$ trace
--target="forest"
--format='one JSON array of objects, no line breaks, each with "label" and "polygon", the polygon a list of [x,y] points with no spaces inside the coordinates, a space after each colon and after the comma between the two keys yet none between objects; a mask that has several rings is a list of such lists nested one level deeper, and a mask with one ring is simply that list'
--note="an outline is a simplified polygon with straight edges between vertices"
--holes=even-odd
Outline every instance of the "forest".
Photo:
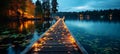
[{"label": "forest", "polygon": [[111,9],[107,10],[97,10],[89,11],[88,9],[88,11],[74,12],[59,12],[58,11],[57,16],[62,16],[60,17],[65,16],[66,18],[67,19],[73,19],[77,20],[75,19],[86,20],[91,20],[98,21],[96,20],[107,21],[120,21],[120,9]]}]

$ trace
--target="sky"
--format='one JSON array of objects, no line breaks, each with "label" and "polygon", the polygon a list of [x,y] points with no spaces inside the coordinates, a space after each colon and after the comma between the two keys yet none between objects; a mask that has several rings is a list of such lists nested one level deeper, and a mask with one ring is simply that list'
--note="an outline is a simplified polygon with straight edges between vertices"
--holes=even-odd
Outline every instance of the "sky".
[{"label": "sky", "polygon": [[[120,0],[57,0],[58,2],[58,11],[61,12],[76,12],[90,10],[100,10],[103,9],[101,10],[112,9],[120,9]],[[34,3],[36,0],[33,0]]]}]

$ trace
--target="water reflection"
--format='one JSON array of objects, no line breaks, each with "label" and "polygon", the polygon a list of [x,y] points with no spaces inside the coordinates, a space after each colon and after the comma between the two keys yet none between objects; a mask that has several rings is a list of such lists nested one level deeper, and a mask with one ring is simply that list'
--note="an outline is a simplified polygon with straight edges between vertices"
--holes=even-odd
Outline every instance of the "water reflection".
[{"label": "water reflection", "polygon": [[13,48],[11,44],[8,48],[8,54],[15,54],[15,50]]},{"label": "water reflection", "polygon": [[[12,52],[14,53],[12,54],[17,53],[18,53],[23,50],[26,46],[30,44],[32,41],[37,40],[37,38],[49,28],[53,23],[52,21],[46,21],[32,20],[33,21],[29,20],[31,21],[21,21],[11,22],[5,23],[2,25],[0,25],[0,51],[4,51],[1,53],[3,53],[7,52],[6,53],[10,54]],[[10,43],[15,46],[13,50],[13,47],[9,46],[9,42]],[[6,48],[7,49],[9,50],[6,52]],[[14,51],[15,48],[15,52]]]},{"label": "water reflection", "polygon": [[33,35],[33,37],[30,41],[30,43],[34,43],[32,42],[36,40],[39,38],[38,32],[36,30]]},{"label": "water reflection", "polygon": [[[120,29],[119,26],[120,28],[120,23],[114,23],[110,22],[112,23],[107,22],[103,22],[97,21],[99,22],[87,21],[66,21],[66,24],[70,27],[79,28],[77,29],[84,28],[82,29],[86,30],[87,33],[99,35],[109,35],[120,36],[118,34],[120,33]],[[114,32],[113,33],[113,31],[114,31]]]},{"label": "water reflection", "polygon": [[[6,23],[3,26],[1,26],[1,29],[2,31],[1,32],[3,32],[7,30],[7,31],[11,31],[11,33],[25,33],[25,32],[33,32],[34,30],[36,28],[34,27],[35,25],[34,25],[34,21],[17,21],[17,22],[9,22],[9,23]],[[4,26],[4,27],[3,26]],[[4,29],[3,28],[4,28]]]},{"label": "water reflection", "polygon": [[38,32],[36,31],[35,30],[33,37],[36,41],[38,37]]},{"label": "water reflection", "polygon": [[119,40],[120,36],[120,23],[108,22],[103,22],[97,21],[99,22],[95,21],[97,22],[89,21],[83,21],[73,20],[75,21],[71,20],[66,20],[66,23],[68,27],[75,37],[84,47],[88,52],[90,54],[120,54],[120,46],[119,48],[120,44],[120,38]]},{"label": "water reflection", "polygon": [[[32,28],[30,28],[30,27],[32,27],[31,25],[34,25],[34,21],[26,21],[26,22],[20,22],[20,27],[19,27],[19,30],[21,33],[24,29],[29,29],[29,28],[32,29]],[[30,26],[30,27],[29,27]],[[33,27],[34,28],[34,27]]]},{"label": "water reflection", "polygon": [[[45,30],[51,26],[53,22],[49,21],[39,21],[35,20],[37,21],[23,21],[13,22],[7,23],[2,26],[1,26],[0,30],[1,29],[0,33],[4,33],[4,31],[11,31],[8,33],[21,33],[25,34],[29,32],[30,32],[34,33],[35,29],[39,32],[43,31],[41,32],[47,31]],[[4,29],[3,30],[3,28],[4,28]]]}]

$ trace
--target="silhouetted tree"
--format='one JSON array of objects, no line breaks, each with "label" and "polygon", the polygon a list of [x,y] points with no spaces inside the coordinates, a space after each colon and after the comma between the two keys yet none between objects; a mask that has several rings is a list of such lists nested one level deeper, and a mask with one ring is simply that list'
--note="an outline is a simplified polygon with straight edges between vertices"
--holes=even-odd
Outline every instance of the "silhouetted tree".
[{"label": "silhouetted tree", "polygon": [[52,13],[56,13],[58,11],[57,8],[57,4],[58,6],[57,0],[52,0]]},{"label": "silhouetted tree", "polygon": [[36,4],[35,13],[35,17],[42,18],[42,12],[43,14],[42,9],[41,1],[39,0],[37,0],[35,4]]},{"label": "silhouetted tree", "polygon": [[48,0],[43,0],[42,7],[43,5],[43,11],[45,19],[46,18],[50,17],[50,1]]}]

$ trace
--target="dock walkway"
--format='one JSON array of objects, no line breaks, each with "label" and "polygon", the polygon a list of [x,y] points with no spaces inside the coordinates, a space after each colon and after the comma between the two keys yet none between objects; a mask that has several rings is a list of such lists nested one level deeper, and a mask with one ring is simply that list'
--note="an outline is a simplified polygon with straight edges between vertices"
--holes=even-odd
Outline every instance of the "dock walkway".
[{"label": "dock walkway", "polygon": [[33,43],[29,49],[28,48],[26,52],[26,49],[25,52],[20,53],[23,54],[21,53],[26,54],[86,54],[88,53],[84,50],[82,50],[83,47],[80,48],[79,44],[77,44],[77,42],[73,36],[72,36],[70,32],[66,26],[64,22],[64,21],[65,20],[60,18],[57,22],[46,31],[43,36]]}]

